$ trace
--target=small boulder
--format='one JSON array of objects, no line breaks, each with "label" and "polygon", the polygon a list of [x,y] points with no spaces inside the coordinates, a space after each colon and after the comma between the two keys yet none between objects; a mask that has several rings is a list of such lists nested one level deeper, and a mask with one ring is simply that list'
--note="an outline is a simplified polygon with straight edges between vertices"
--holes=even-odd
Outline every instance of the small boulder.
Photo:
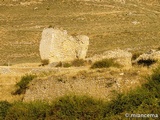
[{"label": "small boulder", "polygon": [[149,50],[151,51],[145,53],[141,55],[134,61],[133,60],[133,64],[141,64],[149,66],[156,62],[156,61],[160,61],[160,51],[153,50]]}]

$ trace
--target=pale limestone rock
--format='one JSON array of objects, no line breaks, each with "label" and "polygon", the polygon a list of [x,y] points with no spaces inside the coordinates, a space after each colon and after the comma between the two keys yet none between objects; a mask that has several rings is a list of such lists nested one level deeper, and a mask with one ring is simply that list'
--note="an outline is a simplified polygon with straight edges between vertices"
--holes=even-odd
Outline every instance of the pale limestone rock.
[{"label": "pale limestone rock", "polygon": [[151,60],[160,61],[160,51],[152,50],[150,50],[150,51],[141,55],[134,61],[133,62],[133,63],[137,63],[142,60]]},{"label": "pale limestone rock", "polygon": [[79,59],[85,59],[88,48],[89,42],[89,37],[84,35],[80,35],[76,36],[79,41],[78,40],[79,44],[79,47],[78,45],[77,51],[78,53],[77,54]]},{"label": "pale limestone rock", "polygon": [[79,59],[85,59],[88,48],[89,43],[89,39],[88,37],[84,35],[72,36],[68,35],[66,30],[64,30],[56,28],[57,29],[49,28],[45,28],[42,33],[42,38],[40,42],[40,48],[39,46],[40,55],[42,60],[47,59],[49,60],[49,63],[57,62],[62,61],[60,62],[67,61],[71,61],[78,58]]}]

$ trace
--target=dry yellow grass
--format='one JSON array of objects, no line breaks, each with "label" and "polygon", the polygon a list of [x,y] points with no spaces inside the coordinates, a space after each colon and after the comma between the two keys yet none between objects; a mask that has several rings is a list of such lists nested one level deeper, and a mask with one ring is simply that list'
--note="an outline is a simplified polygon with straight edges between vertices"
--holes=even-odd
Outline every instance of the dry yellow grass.
[{"label": "dry yellow grass", "polygon": [[78,68],[69,68],[71,69],[66,68],[64,72],[63,69],[60,69],[59,72],[53,73],[48,76],[43,77],[43,76],[36,79],[31,82],[29,86],[30,86],[26,93],[24,97],[24,101],[45,100],[52,100],[68,94],[83,95],[87,95],[98,99],[109,100],[114,96],[113,92],[122,93],[126,93],[132,89],[134,89],[147,81],[142,77],[150,74],[151,70],[151,69],[144,67],[134,67],[130,69],[107,68],[109,69],[96,69],[94,70],[85,68],[76,69]]},{"label": "dry yellow grass", "polygon": [[13,66],[0,66],[0,94],[1,98],[0,96],[0,101],[2,101],[6,100],[10,102],[13,102],[18,100],[22,100],[23,96],[16,96],[12,94],[16,89],[16,86],[15,86],[17,82],[19,82],[22,76],[28,73],[30,73],[30,72],[33,68],[33,67],[37,65],[28,63],[29,64],[25,63],[27,64],[21,64]]},{"label": "dry yellow grass", "polygon": [[[66,89],[70,89],[77,94],[88,94],[88,95],[100,98],[104,98],[112,93],[111,91],[116,90],[122,92],[126,92],[135,87],[140,85],[145,81],[141,76],[148,74],[151,69],[140,67],[134,67],[130,69],[118,69],[114,68],[94,70],[90,70],[86,67],[76,68],[55,68],[51,69],[46,67],[38,67],[38,62],[40,62],[40,58],[38,49],[41,36],[42,29],[51,25],[58,25],[69,31],[69,34],[87,34],[90,38],[90,44],[88,54],[87,56],[93,56],[94,54],[101,53],[104,51],[117,48],[128,49],[131,51],[145,51],[151,48],[158,48],[160,43],[160,7],[159,3],[155,4],[151,1],[147,0],[147,5],[144,1],[140,4],[134,1],[129,1],[125,4],[116,3],[111,0],[97,3],[95,2],[84,2],[66,1],[62,2],[61,0],[54,1],[46,1],[42,4],[32,3],[28,5],[23,5],[18,2],[13,2],[6,0],[4,2],[0,1],[0,46],[0,65],[13,65],[4,69],[9,68],[13,71],[7,74],[0,74],[0,100],[5,100],[12,101],[21,99],[21,96],[14,96],[10,94],[15,88],[15,84],[19,81],[21,76],[27,73],[38,73],[40,81],[43,82],[52,78],[54,81],[54,76],[62,76],[63,79],[70,79],[72,80],[66,84]],[[66,93],[64,89],[63,82],[61,80],[55,84],[57,84],[55,92],[55,95],[60,96],[62,95],[56,92],[60,90],[64,90],[62,93]],[[116,85],[111,83],[116,79]],[[72,79],[76,78],[77,82],[73,82]],[[25,64],[20,64],[18,63],[28,62]],[[73,83],[72,90],[70,86]],[[110,87],[106,89],[105,85]],[[29,62],[33,64],[26,64]],[[31,86],[31,88],[35,86]]]},{"label": "dry yellow grass", "polygon": [[[153,68],[149,68],[140,66],[134,66],[131,68],[118,68],[96,69],[90,69],[89,66],[81,67],[59,68],[39,67],[36,66],[39,64],[31,64],[27,63],[25,64],[21,64],[13,66],[5,67],[0,67],[3,68],[10,68],[11,72],[3,74],[0,74],[0,100],[6,100],[11,102],[19,100],[22,100],[24,96],[24,101],[40,100],[51,100],[62,96],[67,94],[86,95],[97,98],[98,99],[103,99],[108,100],[115,95],[112,93],[115,91],[119,93],[124,92],[122,93],[126,93],[129,91],[146,82],[144,78],[142,77],[146,76],[151,73],[152,69]],[[26,93],[25,96],[12,95],[16,88],[15,84],[20,81],[21,77],[27,73],[32,74],[37,74],[38,78],[32,82],[30,83],[29,88]]]},{"label": "dry yellow grass", "polygon": [[[129,49],[132,51],[138,50],[145,51],[151,48],[155,48],[159,47],[160,41],[160,34],[159,30],[160,23],[159,19],[160,19],[160,8],[159,3],[155,4],[150,1],[140,3],[140,4],[135,1],[128,1],[124,4],[117,3],[112,0],[108,0],[104,2],[79,2],[71,1],[73,2],[67,0],[63,2],[60,0],[54,1],[46,1],[42,4],[36,3],[25,6],[17,2],[5,1],[0,3],[0,13],[1,17],[0,22],[0,46],[1,44],[0,53],[0,65],[5,65],[9,63],[14,64],[28,62],[40,62],[40,58],[38,48],[41,37],[41,33],[44,27],[48,27],[50,25],[58,25],[69,31],[69,34],[87,34],[90,38],[90,44],[88,54],[89,57],[97,53],[100,53],[104,51],[114,49],[116,48]],[[147,3],[151,3],[153,4],[145,4]]]},{"label": "dry yellow grass", "polygon": [[16,100],[21,100],[22,97],[20,96],[15,96],[11,94],[15,89],[15,85],[17,81],[18,82],[21,76],[17,75],[0,75],[0,94],[1,98],[0,96],[0,101],[6,101],[4,100],[11,102],[18,101]]}]

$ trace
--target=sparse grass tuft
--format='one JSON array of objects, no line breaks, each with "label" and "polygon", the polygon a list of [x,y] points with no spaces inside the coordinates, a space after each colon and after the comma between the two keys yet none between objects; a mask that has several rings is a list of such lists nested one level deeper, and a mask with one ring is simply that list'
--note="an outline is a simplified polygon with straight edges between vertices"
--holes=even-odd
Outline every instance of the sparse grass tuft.
[{"label": "sparse grass tuft", "polygon": [[4,120],[9,108],[11,107],[11,104],[9,102],[5,101],[0,101],[0,120]]},{"label": "sparse grass tuft", "polygon": [[49,60],[47,59],[45,59],[41,61],[43,67],[44,66],[49,64]]},{"label": "sparse grass tuft", "polygon": [[132,59],[132,60],[136,60],[139,56],[143,54],[142,52],[135,52],[134,54],[133,52]]},{"label": "sparse grass tuft", "polygon": [[88,63],[84,60],[82,59],[76,59],[71,62],[72,66],[78,67],[83,66],[84,66]]},{"label": "sparse grass tuft", "polygon": [[62,67],[63,65],[64,64],[60,61],[55,67]]},{"label": "sparse grass tuft", "polygon": [[66,63],[68,62],[64,63],[63,62],[63,67],[67,67],[65,68],[70,67],[72,66],[71,63]]},{"label": "sparse grass tuft", "polygon": [[70,62],[60,62],[55,66],[58,67],[69,67],[74,66],[75,67],[86,66],[88,64],[86,60],[80,59],[76,59]]},{"label": "sparse grass tuft", "polygon": [[29,74],[31,75],[28,74],[24,76],[23,75],[20,81],[15,85],[19,87],[18,88],[14,93],[15,94],[19,94],[17,95],[24,94],[25,93],[29,83],[31,81],[38,76],[34,75]]},{"label": "sparse grass tuft", "polygon": [[121,66],[112,59],[103,59],[99,61],[97,61],[94,63],[92,63],[94,64],[90,67],[94,69],[95,68],[104,68],[115,67],[119,67]]},{"label": "sparse grass tuft", "polygon": [[3,66],[12,66],[10,64],[6,63],[4,63]]}]

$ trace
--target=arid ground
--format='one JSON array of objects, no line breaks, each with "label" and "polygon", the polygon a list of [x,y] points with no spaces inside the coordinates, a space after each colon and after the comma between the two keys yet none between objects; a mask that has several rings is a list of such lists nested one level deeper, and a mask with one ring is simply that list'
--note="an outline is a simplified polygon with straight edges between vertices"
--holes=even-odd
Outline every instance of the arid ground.
[{"label": "arid ground", "polygon": [[0,65],[4,65],[22,63],[34,63],[40,62],[39,49],[39,44],[41,37],[41,33],[44,28],[50,26],[58,26],[63,28],[67,30],[69,34],[83,34],[89,36],[90,40],[89,50],[87,56],[92,56],[97,53],[101,53],[104,51],[119,48],[130,50],[132,52],[142,51],[146,51],[150,49],[155,49],[159,47],[160,41],[160,5],[158,0],[146,0],[148,1],[139,0],[139,2],[130,0],[126,0],[125,4],[112,0],[106,0],[103,2],[81,1],[67,0],[61,1],[63,0],[49,0],[40,2],[37,0],[14,1],[8,0],[0,1],[0,61]]},{"label": "arid ground", "polygon": [[[100,68],[94,68],[93,65],[97,63],[91,63],[87,62],[84,66],[85,61],[76,61],[77,66],[66,64],[67,67],[61,66],[62,62],[57,68],[50,65],[43,65],[39,53],[39,46],[43,29],[47,27],[57,27],[61,29],[67,30],[70,35],[77,35],[82,34],[87,35],[90,39],[89,48],[87,54],[87,58],[92,57],[96,54],[100,56],[104,51],[111,50],[120,49],[133,55],[132,60],[141,54],[150,51],[157,51],[159,56],[160,44],[160,0],[0,0],[0,86],[0,120],[18,120],[16,119],[31,120],[41,119],[50,120],[87,120],[91,119],[116,120],[127,119],[124,113],[153,113],[157,115],[160,113],[160,81],[160,67],[153,71],[153,69],[158,66],[159,62],[150,60],[146,62],[157,62],[154,64],[145,66],[144,64],[136,64],[128,66],[123,66],[118,65],[111,60],[103,61],[99,62]],[[84,65],[78,65],[82,63]]]}]

